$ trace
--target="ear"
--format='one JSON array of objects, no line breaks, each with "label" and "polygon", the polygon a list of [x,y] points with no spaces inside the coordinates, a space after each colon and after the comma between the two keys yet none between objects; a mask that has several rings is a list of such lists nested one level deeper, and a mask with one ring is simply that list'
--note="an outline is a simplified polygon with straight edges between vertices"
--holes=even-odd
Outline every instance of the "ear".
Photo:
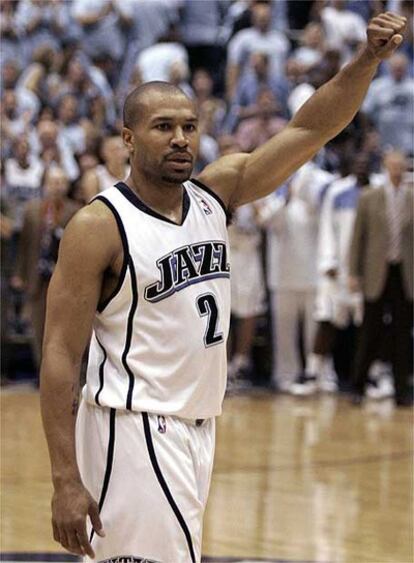
[{"label": "ear", "polygon": [[131,129],[127,128],[128,127],[123,127],[121,133],[121,135],[123,142],[129,153],[133,153],[134,151],[134,135]]}]

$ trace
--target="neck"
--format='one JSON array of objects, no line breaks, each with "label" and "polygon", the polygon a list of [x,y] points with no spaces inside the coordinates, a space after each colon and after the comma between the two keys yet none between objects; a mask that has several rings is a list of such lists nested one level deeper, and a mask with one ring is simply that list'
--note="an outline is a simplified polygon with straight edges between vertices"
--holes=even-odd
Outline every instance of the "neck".
[{"label": "neck", "polygon": [[182,183],[178,182],[176,184],[162,181],[162,180],[155,182],[147,178],[137,170],[132,171],[126,182],[130,189],[136,193],[143,202],[151,208],[175,222],[180,222],[182,215],[182,209],[183,187]]},{"label": "neck", "polygon": [[125,176],[125,164],[123,163],[106,163],[105,165],[108,171],[112,176],[121,180],[123,180]]}]

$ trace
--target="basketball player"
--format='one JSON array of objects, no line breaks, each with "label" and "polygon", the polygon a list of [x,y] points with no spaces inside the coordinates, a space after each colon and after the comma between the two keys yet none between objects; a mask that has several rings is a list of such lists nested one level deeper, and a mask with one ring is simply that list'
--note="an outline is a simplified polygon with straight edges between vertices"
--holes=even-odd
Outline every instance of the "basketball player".
[{"label": "basketball player", "polygon": [[[315,93],[283,131],[252,153],[228,155],[207,167],[197,180],[190,179],[200,137],[194,104],[180,90],[165,83],[148,83],[134,90],[125,101],[122,137],[130,156],[131,172],[125,183],[121,182],[98,195],[90,205],[82,209],[67,226],[49,294],[41,380],[42,415],[50,452],[54,490],[52,505],[54,538],[69,551],[99,561],[153,561],[165,563],[200,562],[202,523],[213,463],[215,417],[219,415],[226,382],[226,341],[230,311],[230,273],[226,224],[229,210],[270,193],[350,122],[359,107],[380,61],[392,54],[401,42],[405,19],[387,12],[374,18],[368,26],[368,46],[334,78]],[[80,361],[91,336],[87,379],[78,413],[78,386]]]}]

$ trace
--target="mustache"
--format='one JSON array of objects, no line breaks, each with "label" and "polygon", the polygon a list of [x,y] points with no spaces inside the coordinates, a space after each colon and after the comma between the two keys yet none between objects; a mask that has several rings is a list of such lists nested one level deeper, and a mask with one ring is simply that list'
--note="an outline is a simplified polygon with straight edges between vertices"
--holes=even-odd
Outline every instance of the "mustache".
[{"label": "mustache", "polygon": [[166,160],[174,160],[178,159],[182,160],[186,162],[193,162],[193,155],[187,151],[174,151],[172,152],[167,154],[165,157]]}]

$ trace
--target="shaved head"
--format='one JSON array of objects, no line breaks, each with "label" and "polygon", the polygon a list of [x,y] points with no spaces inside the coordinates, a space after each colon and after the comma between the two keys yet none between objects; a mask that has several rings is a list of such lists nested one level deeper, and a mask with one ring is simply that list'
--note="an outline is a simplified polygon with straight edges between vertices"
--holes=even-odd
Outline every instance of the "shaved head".
[{"label": "shaved head", "polygon": [[127,97],[124,103],[123,112],[123,126],[132,129],[139,120],[145,108],[146,103],[151,100],[151,96],[155,94],[160,94],[167,98],[171,96],[181,96],[191,102],[193,101],[184,93],[184,91],[170,83],[161,81],[151,81],[143,84],[134,89]]}]

